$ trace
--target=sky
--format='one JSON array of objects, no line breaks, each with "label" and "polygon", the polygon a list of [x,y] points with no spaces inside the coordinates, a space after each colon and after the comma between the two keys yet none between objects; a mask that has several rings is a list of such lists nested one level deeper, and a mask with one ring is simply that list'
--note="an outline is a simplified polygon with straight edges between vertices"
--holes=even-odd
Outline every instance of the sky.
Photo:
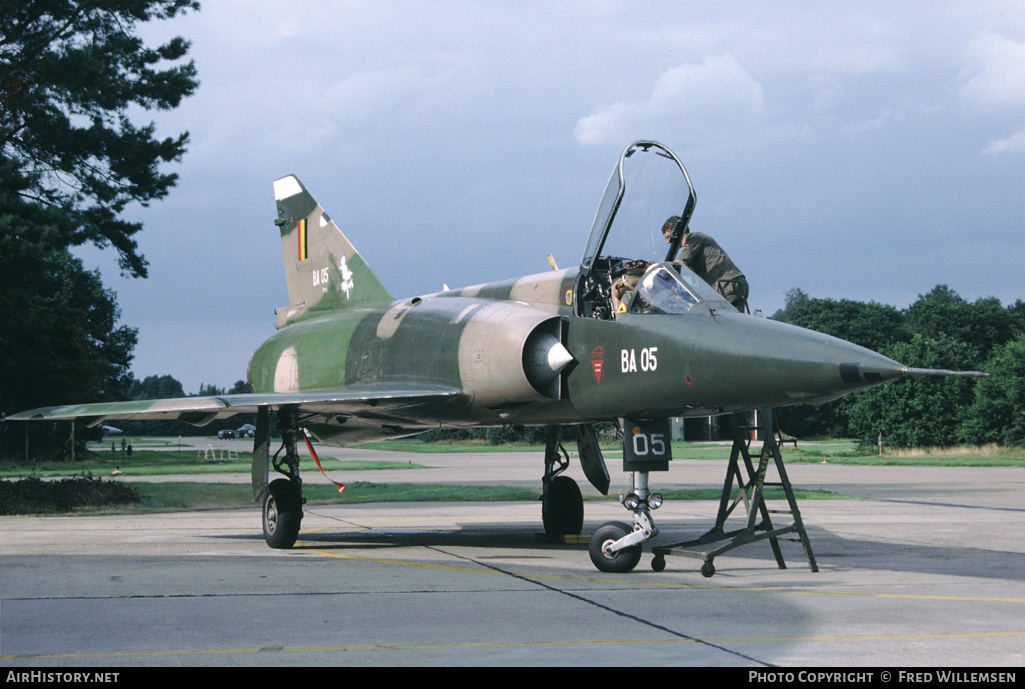
[{"label": "sky", "polygon": [[876,301],[903,308],[940,283],[971,300],[994,295],[1007,305],[1025,297],[1020,270],[1025,253],[1025,8],[1018,0],[983,2],[680,2],[667,0],[458,2],[206,0],[200,12],[139,28],[151,44],[179,35],[189,40],[201,87],[173,112],[134,112],[135,122],[154,122],[161,137],[189,131],[191,144],[181,163],[165,166],[180,178],[167,199],[127,213],[146,227],[137,237],[151,274],[144,280],[120,277],[112,251],[84,248],[78,253],[117,293],[124,323],[138,329],[134,376],[171,374],[193,393],[204,383],[226,388],[244,377],[251,352],[274,331],[274,308],[288,305],[271,182],[289,173],[299,177],[397,298],[549,270],[547,252],[564,268],[578,264],[601,194],[624,146],[637,139],[656,139],[671,148],[686,166],[698,196],[691,228],[714,236],[749,278],[752,308],[770,315],[783,306],[786,292],[797,287],[814,297]]}]

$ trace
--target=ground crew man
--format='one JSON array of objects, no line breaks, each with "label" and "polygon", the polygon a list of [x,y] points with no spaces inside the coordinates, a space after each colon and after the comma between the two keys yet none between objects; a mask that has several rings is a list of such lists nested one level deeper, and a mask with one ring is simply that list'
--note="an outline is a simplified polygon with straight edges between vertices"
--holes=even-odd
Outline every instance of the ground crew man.
[{"label": "ground crew man", "polygon": [[[749,287],[746,278],[714,239],[706,234],[693,232],[687,228],[683,237],[680,252],[676,260],[684,263],[716,290],[739,311],[746,312]],[[677,216],[671,216],[661,228],[667,242],[672,242],[672,233],[681,219]]]}]

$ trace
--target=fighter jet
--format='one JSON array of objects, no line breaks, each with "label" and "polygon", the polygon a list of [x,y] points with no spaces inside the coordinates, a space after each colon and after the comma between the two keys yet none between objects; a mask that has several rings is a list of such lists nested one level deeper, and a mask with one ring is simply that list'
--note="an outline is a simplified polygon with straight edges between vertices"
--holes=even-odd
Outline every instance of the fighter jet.
[{"label": "fighter jet", "polygon": [[[563,439],[576,442],[585,476],[604,495],[611,481],[592,424],[614,420],[625,432],[624,449],[657,465],[671,458],[667,419],[721,414],[802,403],[820,403],[909,374],[982,375],[977,373],[912,369],[872,351],[834,337],[739,312],[684,264],[673,261],[697,202],[686,168],[668,148],[654,141],[637,141],[624,148],[608,184],[578,266],[397,300],[295,175],[279,178],[273,186],[290,305],[277,309],[276,332],[253,353],[248,370],[251,394],[51,407],[13,415],[8,420],[77,420],[91,426],[112,419],[178,419],[198,425],[243,412],[257,413],[252,472],[254,501],[262,500],[263,533],[271,548],[293,547],[304,515],[298,448],[302,441],[339,445],[412,435],[434,428],[545,425],[549,440],[544,460],[542,520],[548,534],[579,534],[584,524],[580,487],[564,474],[569,454],[560,450]],[[615,522],[603,526],[596,566],[607,571],[627,571],[636,564],[642,543],[658,531],[651,527],[647,469],[633,472],[632,527]],[[271,455],[269,431],[273,412],[282,436],[281,449]],[[661,228],[672,217],[680,218],[667,243]],[[270,481],[270,468],[282,476]]]}]

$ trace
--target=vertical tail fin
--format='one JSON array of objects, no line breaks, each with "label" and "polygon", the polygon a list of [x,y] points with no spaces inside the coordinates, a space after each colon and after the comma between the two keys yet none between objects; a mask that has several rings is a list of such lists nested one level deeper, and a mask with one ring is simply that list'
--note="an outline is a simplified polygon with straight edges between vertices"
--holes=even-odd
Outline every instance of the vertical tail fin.
[{"label": "vertical tail fin", "polygon": [[280,230],[290,306],[285,309],[278,309],[278,328],[296,320],[306,312],[343,309],[358,304],[387,302],[395,299],[340,230],[295,176],[289,175],[273,182],[277,212],[275,223]]}]

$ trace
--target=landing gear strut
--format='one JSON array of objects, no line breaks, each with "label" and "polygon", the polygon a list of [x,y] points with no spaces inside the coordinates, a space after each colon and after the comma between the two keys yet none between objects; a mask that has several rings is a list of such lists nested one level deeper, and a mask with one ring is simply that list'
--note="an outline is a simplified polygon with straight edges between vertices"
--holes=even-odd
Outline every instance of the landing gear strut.
[{"label": "landing gear strut", "polygon": [[[269,547],[277,549],[289,549],[294,545],[298,537],[303,516],[302,481],[299,474],[299,457],[296,447],[299,436],[298,418],[294,410],[280,410],[278,414],[280,431],[282,435],[282,446],[272,458],[274,470],[286,477],[276,479],[269,484],[264,494],[262,517],[264,537]],[[280,456],[283,450],[284,456]]]},{"label": "landing gear strut", "polygon": [[[632,491],[620,498],[621,503],[633,516],[632,526],[621,522],[608,522],[595,531],[589,542],[589,554],[593,564],[602,572],[624,573],[634,570],[641,556],[641,545],[660,533],[651,518],[651,512],[662,505],[663,499],[660,494],[650,492],[648,488],[648,475],[650,471],[667,471],[672,456],[668,421],[664,419],[649,420],[621,419],[624,454],[624,470],[632,473]],[[658,571],[656,562],[651,565]],[[664,568],[664,558],[660,566]]]}]

